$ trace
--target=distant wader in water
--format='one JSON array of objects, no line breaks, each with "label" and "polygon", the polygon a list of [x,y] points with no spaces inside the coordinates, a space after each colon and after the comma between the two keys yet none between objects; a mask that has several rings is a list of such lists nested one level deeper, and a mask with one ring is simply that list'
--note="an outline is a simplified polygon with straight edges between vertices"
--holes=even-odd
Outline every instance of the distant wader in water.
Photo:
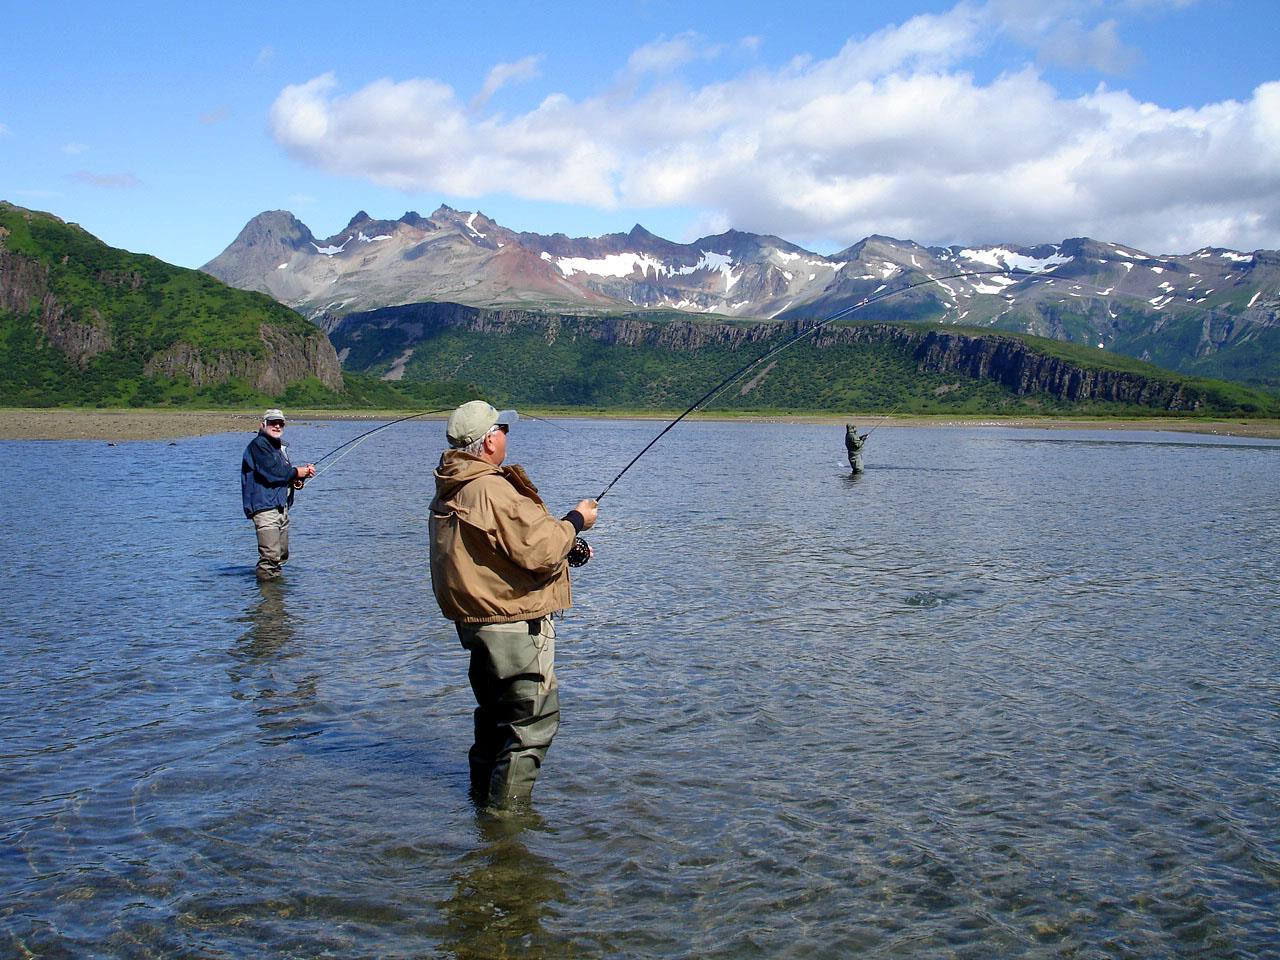
[{"label": "distant wader in water", "polygon": [[851,469],[854,474],[858,474],[864,472],[862,449],[867,439],[866,433],[860,436],[853,424],[846,424],[845,444]]}]

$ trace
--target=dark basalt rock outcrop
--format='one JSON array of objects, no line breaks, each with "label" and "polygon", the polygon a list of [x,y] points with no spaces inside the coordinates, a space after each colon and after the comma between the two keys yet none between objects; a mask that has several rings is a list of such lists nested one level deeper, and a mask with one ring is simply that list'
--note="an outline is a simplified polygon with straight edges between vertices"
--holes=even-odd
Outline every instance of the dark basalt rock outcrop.
[{"label": "dark basalt rock outcrop", "polygon": [[[1177,381],[1091,367],[1037,351],[1032,344],[1013,336],[968,334],[944,329],[933,330],[883,323],[825,327],[815,333],[812,342],[820,348],[849,344],[891,344],[910,353],[921,372],[958,375],[996,381],[1018,395],[1046,395],[1068,402],[1115,402],[1171,411],[1195,411],[1203,401],[1195,389]],[[559,339],[585,337],[610,345],[692,351],[713,347],[765,349],[769,342],[781,343],[804,330],[809,324],[799,321],[768,323],[695,322],[691,320],[658,321],[634,315],[594,317],[513,310],[491,310],[450,303],[423,303],[334,317],[326,327],[339,351],[373,333],[387,337],[387,353],[414,345],[438,331],[449,329],[502,337],[523,330],[539,331],[549,345]]]}]

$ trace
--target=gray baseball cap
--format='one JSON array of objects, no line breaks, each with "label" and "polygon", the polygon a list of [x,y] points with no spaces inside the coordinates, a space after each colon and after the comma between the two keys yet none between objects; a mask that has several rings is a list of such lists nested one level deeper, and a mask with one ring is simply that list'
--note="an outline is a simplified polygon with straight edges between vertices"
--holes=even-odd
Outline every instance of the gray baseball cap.
[{"label": "gray baseball cap", "polygon": [[263,421],[270,421],[274,420],[285,421],[286,418],[281,410],[277,408],[270,408],[265,411],[262,418]]},{"label": "gray baseball cap", "polygon": [[450,414],[446,426],[446,437],[451,447],[458,448],[465,447],[483,437],[496,424],[509,426],[519,420],[519,414],[514,410],[498,410],[486,401],[474,400],[461,405]]}]

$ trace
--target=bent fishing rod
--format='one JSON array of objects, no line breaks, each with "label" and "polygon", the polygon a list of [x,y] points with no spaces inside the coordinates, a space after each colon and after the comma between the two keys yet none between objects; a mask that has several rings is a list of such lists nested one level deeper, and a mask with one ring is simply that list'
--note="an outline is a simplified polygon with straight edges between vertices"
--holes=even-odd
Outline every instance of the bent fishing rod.
[{"label": "bent fishing rod", "polygon": [[[379,425],[347,440],[315,461],[312,465],[318,465],[341,451],[345,451],[325,468],[316,472],[310,479],[314,479],[327,472],[352,452],[363,442],[374,434],[393,426],[413,419],[451,411],[454,407],[447,407],[424,411],[402,417]],[[547,423],[567,434],[568,431],[549,420],[526,413],[525,417]],[[291,482],[296,489],[302,489],[307,480],[295,480]]]},{"label": "bent fishing rod", "polygon": [[709,390],[682,413],[666,425],[608,484],[595,500],[599,502],[632,466],[668,432],[689,415],[709,402],[759,364],[775,356],[833,322],[843,318],[862,308],[898,295],[917,287],[947,280],[997,274],[1026,276],[1035,279],[1038,275],[1014,268],[967,271],[944,276],[927,278],[887,292],[867,297],[851,306],[842,309],[798,332],[778,346],[770,349],[741,367]]},{"label": "bent fishing rod", "polygon": [[[354,437],[349,439],[313,462],[313,466],[321,463],[345,449],[345,452],[321,471],[317,471],[310,479],[314,479],[326,472],[348,455],[361,443],[372,435],[397,424],[420,417],[446,412],[452,407],[429,410],[409,415],[381,424]],[[296,489],[302,489],[306,481],[300,479],[291,482]]]}]

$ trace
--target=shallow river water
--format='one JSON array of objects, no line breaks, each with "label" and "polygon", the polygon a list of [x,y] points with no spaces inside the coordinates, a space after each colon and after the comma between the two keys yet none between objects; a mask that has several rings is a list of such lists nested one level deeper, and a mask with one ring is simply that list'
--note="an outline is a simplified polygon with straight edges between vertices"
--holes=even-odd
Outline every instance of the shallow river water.
[{"label": "shallow river water", "polygon": [[[239,510],[238,465],[245,433],[161,443],[0,442],[3,584],[0,588],[0,957],[1274,957],[1280,954],[1280,510],[1280,443],[1211,436],[966,427],[875,430],[858,479],[843,465],[843,426],[682,422],[609,492],[557,644],[563,722],[527,815],[480,814],[466,798],[471,701],[464,653],[429,593],[425,515],[443,426],[410,421],[373,436],[298,495],[284,583],[258,585],[252,529]],[[520,422],[509,444],[557,513],[596,493],[662,426],[654,422]],[[371,425],[320,421],[289,425],[295,463],[315,458]]]}]

